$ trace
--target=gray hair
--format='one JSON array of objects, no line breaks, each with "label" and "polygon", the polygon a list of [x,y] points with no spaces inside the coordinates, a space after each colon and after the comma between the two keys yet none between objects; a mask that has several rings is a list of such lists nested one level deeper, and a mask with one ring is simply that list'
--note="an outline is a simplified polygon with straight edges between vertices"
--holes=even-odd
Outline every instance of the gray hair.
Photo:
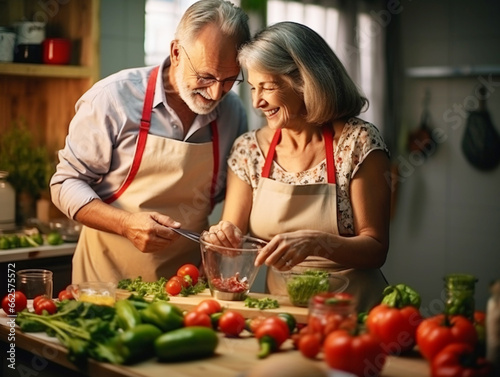
[{"label": "gray hair", "polygon": [[175,33],[175,38],[183,43],[188,43],[194,40],[202,29],[209,24],[214,24],[218,25],[223,34],[237,39],[237,48],[250,39],[250,33],[248,23],[248,15],[240,8],[228,1],[222,0],[200,0],[189,7],[181,18]]},{"label": "gray hair", "polygon": [[288,82],[295,91],[303,96],[304,101],[307,112],[306,121],[319,124],[323,124],[339,119],[357,116],[369,102],[361,93],[336,55],[323,38],[307,26],[293,22],[281,22],[270,26],[257,33],[251,41],[240,48],[238,59],[242,67],[280,76]]}]

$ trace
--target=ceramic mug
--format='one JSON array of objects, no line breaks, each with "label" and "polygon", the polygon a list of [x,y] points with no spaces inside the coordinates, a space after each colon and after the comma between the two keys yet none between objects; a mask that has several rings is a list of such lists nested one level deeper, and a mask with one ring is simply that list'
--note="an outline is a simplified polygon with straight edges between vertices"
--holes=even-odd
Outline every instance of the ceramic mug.
[{"label": "ceramic mug", "polygon": [[18,44],[14,50],[14,62],[21,63],[30,63],[37,64],[42,62],[42,44]]},{"label": "ceramic mug", "polygon": [[89,302],[94,304],[101,305],[113,306],[115,302],[116,298],[116,284],[109,282],[103,282],[93,281],[91,282],[85,282],[77,284],[73,284],[69,285],[66,289],[70,292],[77,301]]},{"label": "ceramic mug", "polygon": [[47,38],[42,42],[43,48],[43,64],[52,64],[65,65],[70,63],[71,57],[71,40],[64,38]]},{"label": "ceramic mug", "polygon": [[15,23],[15,27],[17,36],[17,44],[29,45],[36,44],[41,44],[45,37],[45,22],[27,21]]},{"label": "ceramic mug", "polygon": [[8,29],[4,28],[0,28],[0,61],[5,62],[12,62],[14,57],[14,51],[16,36],[16,34]]}]

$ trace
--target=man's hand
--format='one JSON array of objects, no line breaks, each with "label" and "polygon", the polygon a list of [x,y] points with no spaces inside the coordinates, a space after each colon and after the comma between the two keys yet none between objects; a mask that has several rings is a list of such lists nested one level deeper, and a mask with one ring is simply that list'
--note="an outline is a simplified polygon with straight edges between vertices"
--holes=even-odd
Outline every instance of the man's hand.
[{"label": "man's hand", "polygon": [[130,240],[139,250],[145,253],[157,252],[163,250],[175,241],[180,236],[176,233],[167,227],[180,228],[180,223],[172,219],[168,216],[155,212],[141,212],[139,213],[131,213],[123,219],[122,232],[123,236]]}]

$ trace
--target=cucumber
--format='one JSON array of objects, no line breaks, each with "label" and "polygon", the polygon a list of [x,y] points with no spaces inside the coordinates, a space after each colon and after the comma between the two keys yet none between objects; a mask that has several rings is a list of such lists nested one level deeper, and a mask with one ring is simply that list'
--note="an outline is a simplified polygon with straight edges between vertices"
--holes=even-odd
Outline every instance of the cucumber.
[{"label": "cucumber", "polygon": [[216,332],[211,328],[199,326],[191,326],[170,331],[163,334],[156,339],[154,344],[156,356],[162,361],[174,361],[199,359],[213,355],[218,344],[218,337]]}]

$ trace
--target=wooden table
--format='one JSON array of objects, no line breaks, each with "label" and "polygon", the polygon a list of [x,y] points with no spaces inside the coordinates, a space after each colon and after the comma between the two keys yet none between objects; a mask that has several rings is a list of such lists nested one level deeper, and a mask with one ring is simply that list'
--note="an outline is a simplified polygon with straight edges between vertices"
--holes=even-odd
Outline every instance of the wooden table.
[{"label": "wooden table", "polygon": [[[226,338],[223,334],[219,334],[220,341],[214,356],[206,359],[186,362],[172,363],[161,363],[153,359],[131,366],[117,366],[106,363],[101,363],[90,360],[86,370],[78,370],[67,358],[67,350],[55,339],[49,337],[43,333],[23,333],[16,327],[10,325],[4,312],[0,310],[0,339],[6,349],[2,349],[3,376],[43,376],[35,367],[41,368],[48,363],[63,367],[67,371],[60,371],[58,375],[52,372],[51,376],[75,376],[77,371],[82,375],[94,377],[116,377],[120,376],[133,377],[233,377],[244,376],[244,373],[261,361],[257,358],[258,344],[256,340],[247,333],[239,338]],[[417,354],[407,356],[389,357],[382,373],[382,377],[422,377],[429,376],[429,368],[427,363]],[[11,375],[12,370],[6,368],[8,351],[11,342],[15,345],[15,355],[21,354],[21,350],[29,351],[29,355],[21,360],[16,356],[16,370]],[[206,297],[202,295],[175,299],[177,305],[186,308]],[[303,357],[298,351],[294,350],[290,339],[281,348],[281,354],[285,353],[295,357]],[[220,301],[224,306],[233,308],[239,303]],[[315,362],[327,371],[326,364],[321,358]],[[254,308],[249,315],[255,315],[260,311]],[[329,370],[331,377],[338,375]],[[8,336],[15,336],[15,340],[11,341]],[[308,311],[304,308],[296,308],[301,309],[302,313]],[[32,372],[26,374],[26,369]],[[251,294],[252,298],[258,295]]]}]

